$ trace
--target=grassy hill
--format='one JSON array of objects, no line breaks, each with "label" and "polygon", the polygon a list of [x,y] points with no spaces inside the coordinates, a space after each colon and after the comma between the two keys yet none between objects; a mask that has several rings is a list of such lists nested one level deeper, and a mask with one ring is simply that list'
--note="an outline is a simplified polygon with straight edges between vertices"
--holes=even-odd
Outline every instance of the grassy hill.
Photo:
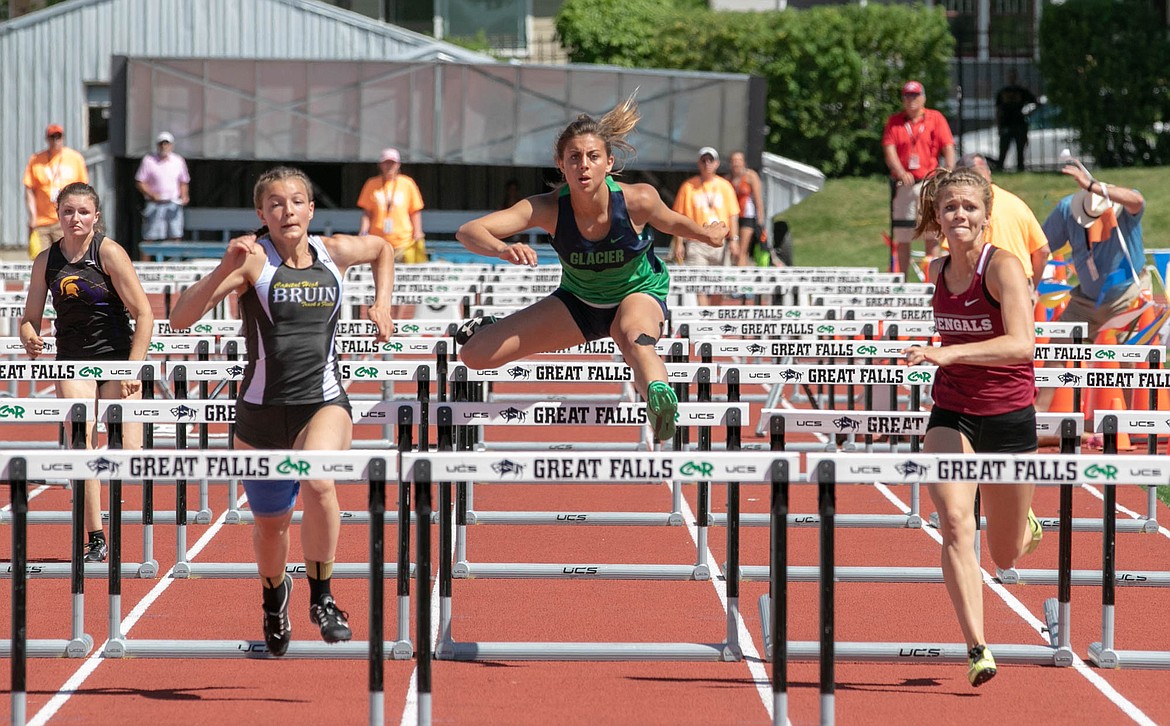
[{"label": "grassy hill", "polygon": [[[823,189],[781,215],[789,224],[793,235],[795,263],[802,266],[845,265],[871,266],[886,270],[888,263],[888,253],[881,235],[889,229],[889,193],[885,177],[830,179]],[[1162,168],[1101,170],[1099,176],[1107,183],[1133,187],[1142,192],[1148,202],[1143,222],[1145,249],[1170,248],[1166,233],[1170,228],[1170,175]],[[1058,201],[1076,189],[1073,179],[1058,173],[994,174],[995,183],[1016,194],[1029,204],[1042,223]]]}]

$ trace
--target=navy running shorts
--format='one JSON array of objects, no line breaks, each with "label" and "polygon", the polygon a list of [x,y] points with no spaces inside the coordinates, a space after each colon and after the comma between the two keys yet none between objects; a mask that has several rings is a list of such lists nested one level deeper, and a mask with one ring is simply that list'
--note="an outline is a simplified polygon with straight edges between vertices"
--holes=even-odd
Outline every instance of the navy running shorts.
[{"label": "navy running shorts", "polygon": [[[610,329],[617,313],[618,307],[606,308],[599,308],[589,305],[572,293],[562,288],[556,288],[551,295],[563,302],[586,341],[592,341],[610,337]],[[665,301],[654,296],[650,296],[660,305],[665,320],[668,315],[668,309]]]},{"label": "navy running shorts", "polygon": [[342,392],[339,396],[329,401],[301,405],[254,404],[241,400],[237,402],[236,410],[235,435],[242,442],[255,449],[290,449],[295,447],[295,442],[300,433],[318,410],[327,406],[335,405],[343,407],[348,412],[352,411],[346,394]]},{"label": "navy running shorts", "polygon": [[1039,447],[1036,431],[1036,413],[1033,405],[1007,413],[987,416],[959,413],[936,406],[932,409],[926,431],[938,427],[956,430],[966,437],[976,453],[1021,453],[1034,451]]}]

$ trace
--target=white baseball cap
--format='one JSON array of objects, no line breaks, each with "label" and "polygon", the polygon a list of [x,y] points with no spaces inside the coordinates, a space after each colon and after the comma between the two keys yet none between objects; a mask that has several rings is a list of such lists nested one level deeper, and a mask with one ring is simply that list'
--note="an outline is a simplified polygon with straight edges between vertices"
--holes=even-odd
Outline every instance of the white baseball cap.
[{"label": "white baseball cap", "polygon": [[170,132],[164,131],[158,134],[156,138],[156,143],[174,143],[174,136]]},{"label": "white baseball cap", "polygon": [[699,158],[705,155],[710,155],[714,160],[718,162],[720,157],[716,149],[709,146],[701,147],[698,154]]}]

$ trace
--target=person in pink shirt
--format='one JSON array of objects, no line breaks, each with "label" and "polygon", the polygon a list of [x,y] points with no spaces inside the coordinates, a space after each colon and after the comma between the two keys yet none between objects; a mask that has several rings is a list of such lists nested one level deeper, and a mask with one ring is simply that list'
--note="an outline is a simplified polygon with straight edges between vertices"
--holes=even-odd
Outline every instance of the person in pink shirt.
[{"label": "person in pink shirt", "polygon": [[188,204],[190,177],[185,159],[173,151],[174,138],[171,133],[164,131],[157,136],[157,153],[150,154],[143,158],[135,177],[137,187],[146,200],[143,216],[142,238],[144,242],[175,241],[182,239],[184,231],[183,207]]}]

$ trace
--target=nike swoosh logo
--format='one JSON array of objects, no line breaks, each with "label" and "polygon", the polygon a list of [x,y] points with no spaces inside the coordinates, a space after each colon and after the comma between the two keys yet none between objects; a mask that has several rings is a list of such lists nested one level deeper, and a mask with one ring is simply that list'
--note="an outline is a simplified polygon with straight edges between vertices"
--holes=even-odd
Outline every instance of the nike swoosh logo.
[{"label": "nike swoosh logo", "polygon": [[620,240],[610,238],[609,242],[611,245],[615,245],[620,243]]},{"label": "nike swoosh logo", "polygon": [[964,307],[968,307],[978,302],[978,299],[971,299],[973,300],[968,300],[964,302]]}]

